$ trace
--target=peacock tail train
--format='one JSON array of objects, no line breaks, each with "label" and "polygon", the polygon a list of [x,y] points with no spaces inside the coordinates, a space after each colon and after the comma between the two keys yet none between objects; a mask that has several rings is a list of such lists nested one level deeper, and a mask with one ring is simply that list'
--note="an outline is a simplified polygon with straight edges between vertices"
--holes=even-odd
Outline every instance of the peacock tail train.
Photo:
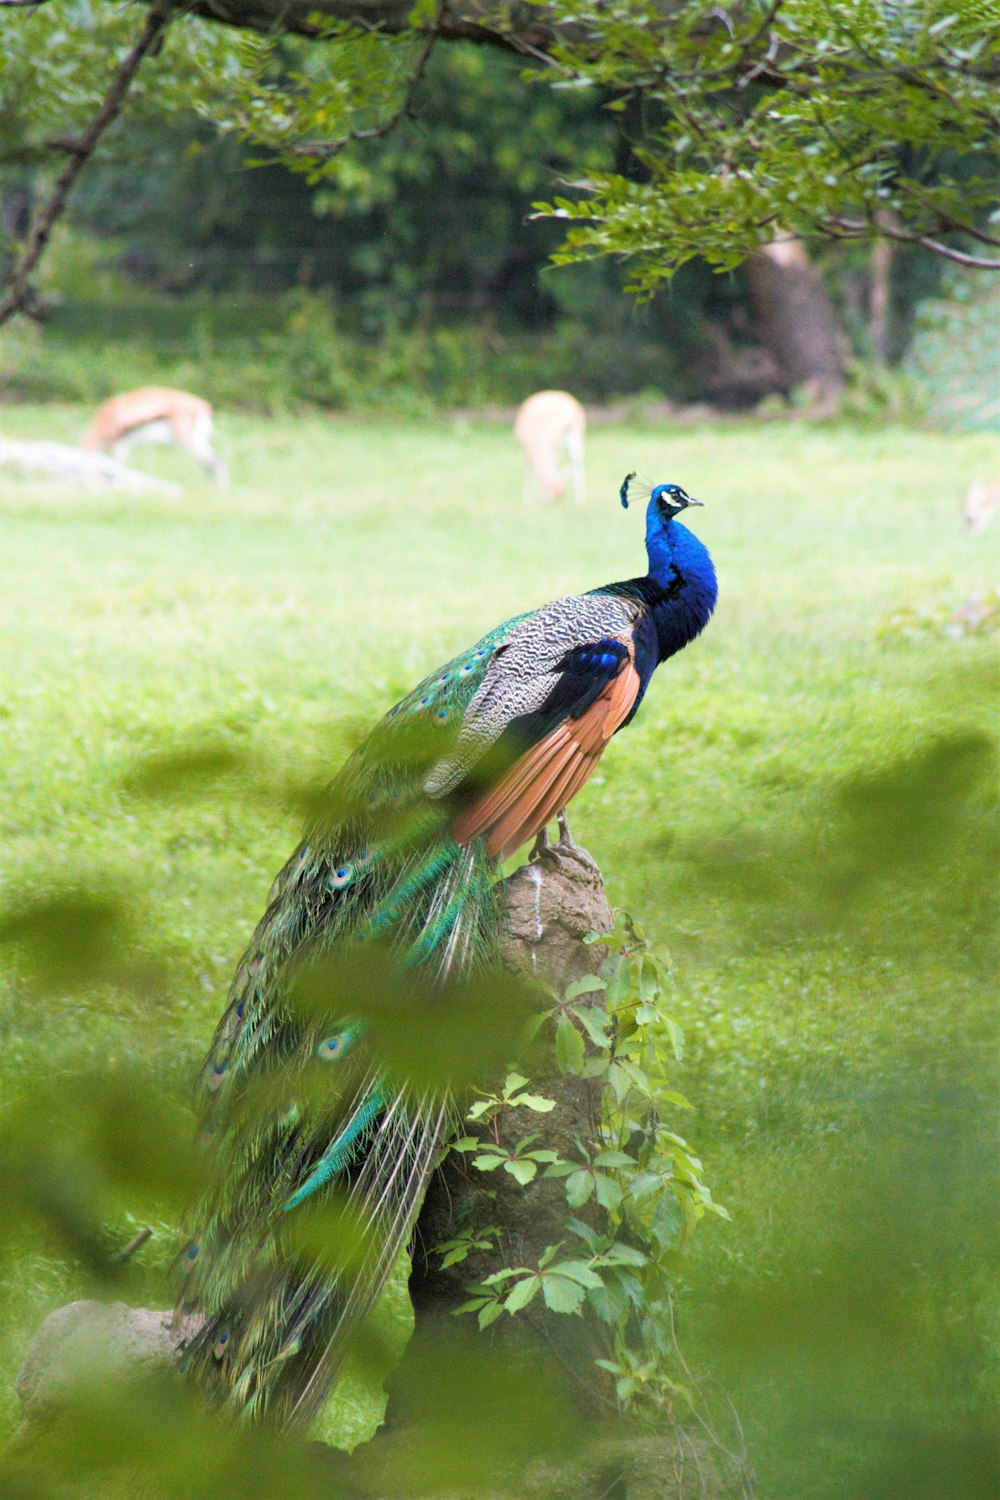
[{"label": "peacock tail train", "polygon": [[[185,1348],[184,1363],[194,1382],[260,1421],[306,1424],[337,1377],[351,1333],[369,1312],[410,1234],[449,1119],[449,1084],[406,1065],[412,1019],[398,997],[410,987],[432,1001],[417,1025],[438,1024],[469,999],[462,986],[497,972],[503,925],[501,862],[559,814],[589,777],[613,734],[632,720],[656,666],[700,633],[715,606],[715,575],[705,547],[672,517],[693,501],[675,485],[653,490],[647,514],[648,575],[559,600],[506,622],[429,677],[388,713],[331,784],[301,843],[274,882],[268,905],[238,969],[198,1085],[209,1184],[178,1260],[179,1308],[204,1320]],[[489,1012],[481,1031],[495,1030]]]},{"label": "peacock tail train", "polygon": [[[382,1076],[350,1005],[302,1003],[294,981],[308,963],[345,953],[355,959],[389,940],[401,967],[418,966],[437,981],[495,964],[502,923],[501,890],[481,839],[461,847],[450,834],[447,810],[421,792],[424,776],[450,742],[493,650],[518,621],[511,621],[427,679],[394,708],[346,764],[323,798],[323,808],[272,886],[269,903],[238,969],[198,1084],[205,1147],[223,1160],[191,1240],[181,1252],[181,1306],[209,1316],[185,1351],[186,1369],[206,1388],[225,1391],[252,1416],[306,1422],[338,1374],[342,1329],[357,1325],[377,1297],[410,1230],[447,1121],[447,1103],[440,1098],[418,1097]],[[340,1277],[290,1230],[294,1212],[313,1208],[319,1188],[346,1175],[342,1221],[326,1227],[335,1235],[361,1237],[362,1252]]]}]

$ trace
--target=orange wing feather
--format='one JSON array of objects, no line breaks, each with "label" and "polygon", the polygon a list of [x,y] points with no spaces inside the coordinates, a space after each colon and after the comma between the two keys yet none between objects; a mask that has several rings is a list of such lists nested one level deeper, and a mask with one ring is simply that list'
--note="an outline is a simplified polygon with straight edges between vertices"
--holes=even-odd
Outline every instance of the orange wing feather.
[{"label": "orange wing feather", "polygon": [[502,860],[534,836],[565,808],[593,772],[607,743],[627,717],[638,696],[640,683],[630,639],[619,637],[629,653],[618,673],[579,719],[567,719],[518,758],[498,783],[457,814],[451,832],[460,845],[485,834],[488,854]]}]

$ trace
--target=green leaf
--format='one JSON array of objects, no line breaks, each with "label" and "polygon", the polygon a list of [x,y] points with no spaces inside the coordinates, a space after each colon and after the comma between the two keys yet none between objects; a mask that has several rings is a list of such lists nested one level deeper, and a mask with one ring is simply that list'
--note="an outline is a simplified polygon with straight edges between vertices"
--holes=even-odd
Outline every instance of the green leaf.
[{"label": "green leaf", "polygon": [[609,1059],[607,1055],[602,1056],[598,1055],[585,1057],[583,1064],[579,1071],[579,1076],[583,1078],[594,1078],[603,1077],[607,1074],[609,1066]]},{"label": "green leaf", "polygon": [[522,1093],[508,1100],[510,1107],[526,1107],[535,1112],[542,1113],[547,1113],[555,1108],[555,1101],[544,1096]]},{"label": "green leaf", "polygon": [[653,1215],[651,1228],[658,1248],[662,1251],[671,1248],[677,1244],[683,1229],[683,1215],[680,1204],[673,1193],[665,1193],[657,1204]]},{"label": "green leaf", "polygon": [[537,1173],[537,1166],[534,1161],[522,1159],[507,1160],[504,1164],[504,1170],[523,1186],[532,1181]]},{"label": "green leaf", "polygon": [[618,1184],[611,1178],[602,1173],[594,1173],[595,1192],[598,1203],[608,1211],[614,1211],[619,1207],[622,1201],[622,1191]]},{"label": "green leaf", "polygon": [[625,1244],[620,1241],[615,1241],[601,1256],[602,1262],[609,1264],[622,1264],[637,1267],[642,1267],[648,1264],[649,1257],[634,1246]]},{"label": "green leaf", "polygon": [[595,1165],[611,1168],[618,1167],[631,1167],[635,1165],[633,1158],[620,1150],[608,1148],[597,1153],[594,1158]]},{"label": "green leaf", "polygon": [[620,1287],[601,1283],[599,1287],[588,1289],[586,1294],[588,1303],[593,1307],[598,1316],[606,1323],[613,1326],[628,1311],[628,1302]]},{"label": "green leaf", "polygon": [[483,1307],[478,1316],[478,1325],[481,1331],[484,1330],[499,1318],[503,1310],[503,1304],[499,1301],[495,1301],[490,1303]]},{"label": "green leaf", "polygon": [[555,1012],[556,1006],[538,1013],[529,1019],[525,1026],[524,1036],[527,1041],[533,1041],[548,1019]]},{"label": "green leaf", "polygon": [[568,1016],[562,1015],[556,1029],[555,1047],[557,1062],[561,1071],[568,1073],[577,1073],[584,1059],[585,1053],[583,1038]]},{"label": "green leaf", "polygon": [[665,1017],[664,1022],[675,1058],[678,1062],[682,1059],[684,1047],[684,1032],[671,1018]]},{"label": "green leaf", "polygon": [[618,1058],[616,1064],[617,1066],[629,1081],[632,1087],[641,1095],[646,1098],[653,1098],[653,1090],[650,1079],[645,1071],[633,1061],[627,1058]]},{"label": "green leaf", "polygon": [[611,1062],[608,1072],[608,1082],[614,1094],[616,1102],[619,1106],[623,1103],[631,1088],[631,1081],[619,1061]]},{"label": "green leaf", "polygon": [[654,1001],[662,992],[661,976],[656,965],[650,963],[648,956],[644,955],[641,964],[639,987],[640,1000],[648,1003]]},{"label": "green leaf", "polygon": [[593,1228],[575,1217],[568,1217],[565,1222],[568,1229],[582,1239],[592,1253],[596,1252],[599,1236]]},{"label": "green leaf", "polygon": [[552,1267],[553,1274],[565,1276],[584,1287],[589,1288],[599,1287],[603,1285],[602,1277],[586,1263],[578,1260],[562,1260]]},{"label": "green leaf", "polygon": [[568,1002],[578,998],[582,995],[607,990],[607,982],[596,975],[588,974],[568,985],[564,992],[564,1000]]},{"label": "green leaf", "polygon": [[530,1275],[515,1284],[507,1295],[504,1306],[508,1313],[513,1314],[529,1304],[538,1292],[542,1279],[536,1275]]},{"label": "green leaf", "polygon": [[628,1185],[628,1193],[633,1202],[637,1203],[654,1191],[662,1191],[664,1184],[663,1172],[639,1172],[631,1179]]},{"label": "green leaf", "polygon": [[507,1162],[509,1158],[505,1156],[492,1154],[483,1154],[472,1159],[472,1165],[478,1169],[485,1172],[494,1170]]},{"label": "green leaf", "polygon": [[577,1170],[566,1179],[566,1196],[569,1206],[573,1208],[579,1208],[590,1199],[594,1192],[595,1185],[594,1174],[588,1170]]},{"label": "green leaf", "polygon": [[581,1006],[575,1008],[574,1013],[577,1020],[586,1032],[593,1045],[606,1049],[610,1044],[610,1018],[604,1010],[597,1006]]},{"label": "green leaf", "polygon": [[576,1314],[580,1312],[585,1293],[583,1287],[565,1277],[546,1272],[542,1278],[543,1296],[547,1307],[554,1312],[568,1314]]},{"label": "green leaf", "polygon": [[543,1175],[547,1179],[556,1179],[569,1176],[577,1169],[573,1163],[563,1159],[559,1159],[547,1167]]},{"label": "green leaf", "polygon": [[476,1297],[454,1309],[452,1315],[457,1316],[469,1312],[477,1312],[485,1306],[490,1304],[492,1299],[481,1297]]},{"label": "green leaf", "polygon": [[529,1268],[523,1267],[505,1267],[484,1278],[482,1283],[482,1287],[498,1286],[516,1276],[528,1273]]}]

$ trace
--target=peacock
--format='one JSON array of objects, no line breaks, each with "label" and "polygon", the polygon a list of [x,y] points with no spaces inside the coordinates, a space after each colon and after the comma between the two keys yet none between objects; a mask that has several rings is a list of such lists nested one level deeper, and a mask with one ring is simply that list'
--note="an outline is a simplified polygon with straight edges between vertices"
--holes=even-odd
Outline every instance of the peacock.
[{"label": "peacock", "polygon": [[[413,981],[446,1005],[463,1005],[470,977],[496,972],[504,917],[500,863],[533,838],[537,856],[579,857],[565,821],[565,807],[590,777],[611,737],[634,718],[656,668],[704,630],[717,600],[716,576],[707,548],[676,516],[700,503],[674,483],[659,483],[650,490],[645,522],[648,568],[644,575],[559,599],[502,624],[425,679],[387,714],[346,762],[272,888],[268,906],[240,963],[198,1083],[200,1130],[208,1155],[207,1187],[178,1256],[179,1308],[200,1320],[183,1353],[189,1376],[256,1421],[306,1424],[336,1380],[350,1335],[373,1306],[411,1229],[450,1123],[449,1089],[414,1083],[379,1052],[353,998],[367,985],[385,993]],[[325,1252],[310,1228],[332,1215],[349,1245],[340,1260]],[[549,846],[545,830],[558,818],[561,838]],[[631,473],[619,491],[627,508]]]}]

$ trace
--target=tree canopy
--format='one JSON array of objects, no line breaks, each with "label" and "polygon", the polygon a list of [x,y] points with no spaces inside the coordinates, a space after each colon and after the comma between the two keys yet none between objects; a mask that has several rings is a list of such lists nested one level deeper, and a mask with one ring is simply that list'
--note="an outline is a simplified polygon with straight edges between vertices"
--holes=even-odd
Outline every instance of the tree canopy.
[{"label": "tree canopy", "polygon": [[[564,185],[533,209],[567,229],[556,261],[612,256],[631,264],[633,289],[646,295],[693,258],[726,270],[783,235],[824,242],[890,239],[910,242],[973,268],[1000,268],[1000,0],[746,0],[722,7],[707,0],[648,0],[460,5],[451,0],[322,0],[318,5],[259,0],[202,0],[180,13],[158,0],[145,16],[158,34],[120,88],[142,19],[139,7],[112,8],[95,0],[20,0],[5,16],[0,81],[5,106],[2,147],[7,162],[38,162],[62,153],[71,185],[108,125],[118,150],[128,144],[128,126],[115,128],[106,103],[118,87],[129,121],[193,109],[217,128],[320,180],[357,181],[356,153],[409,118],[429,116],[439,105],[426,86],[432,54],[445,43],[470,39],[519,55],[526,100],[544,89],[590,94],[620,126],[623,147],[612,171],[583,157],[558,163]],[[489,96],[467,129],[490,130]]]}]

